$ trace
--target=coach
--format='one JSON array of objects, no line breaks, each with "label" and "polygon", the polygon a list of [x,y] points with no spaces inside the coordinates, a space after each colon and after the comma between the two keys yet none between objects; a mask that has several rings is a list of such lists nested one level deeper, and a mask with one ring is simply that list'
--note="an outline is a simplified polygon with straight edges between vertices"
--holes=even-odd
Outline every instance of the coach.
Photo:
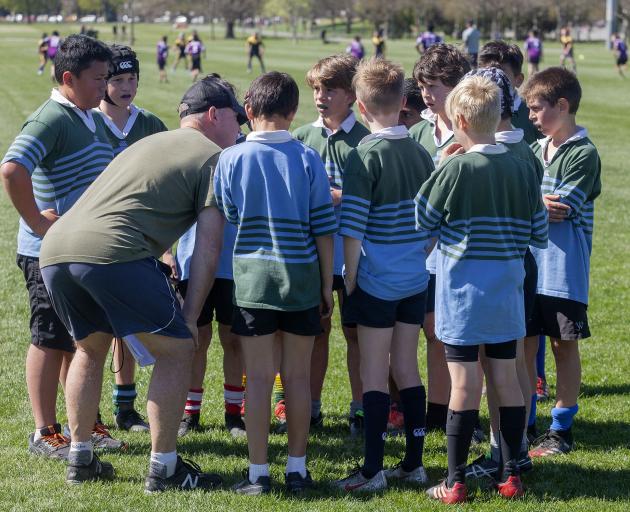
[{"label": "coach", "polygon": [[[189,88],[179,105],[180,129],[150,136],[135,144],[115,158],[69,212],[55,222],[44,238],[40,258],[43,278],[56,311],[77,342],[77,352],[70,367],[67,380],[67,409],[72,441],[66,479],[70,484],[114,476],[113,466],[94,456],[90,436],[101,394],[103,366],[113,335],[133,344],[140,344],[155,360],[148,396],[147,410],[151,427],[152,450],[145,490],[150,493],[171,488],[179,489],[212,488],[221,483],[218,476],[201,472],[197,464],[185,462],[176,454],[176,437],[189,383],[192,357],[196,341],[196,320],[213,281],[223,239],[223,220],[217,208],[212,187],[212,173],[221,149],[235,143],[240,127],[246,120],[244,109],[235,99],[231,85],[215,76],[209,76]],[[197,228],[187,299],[181,311],[168,278],[157,260],[196,220]]]}]

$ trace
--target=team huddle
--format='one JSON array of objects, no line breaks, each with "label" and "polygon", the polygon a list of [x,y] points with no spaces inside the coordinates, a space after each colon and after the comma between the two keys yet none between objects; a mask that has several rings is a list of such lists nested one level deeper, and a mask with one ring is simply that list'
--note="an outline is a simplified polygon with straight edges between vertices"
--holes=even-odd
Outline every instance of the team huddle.
[{"label": "team huddle", "polygon": [[[571,452],[581,375],[578,341],[590,337],[587,310],[595,199],[601,191],[599,156],[585,129],[575,123],[582,92],[574,72],[556,66],[536,73],[523,85],[523,55],[518,46],[492,40],[479,50],[476,70],[456,47],[438,41],[424,50],[407,80],[400,66],[381,57],[362,61],[349,54],[326,56],[305,75],[315,103],[315,122],[290,131],[299,103],[299,86],[289,74],[271,71],[253,80],[240,104],[230,83],[214,73],[193,84],[179,102],[180,129],[168,131],[156,116],[134,105],[140,69],[132,48],[106,45],[86,36],[70,36],[61,43],[54,58],[57,89],[27,120],[2,161],[2,182],[20,217],[17,257],[30,296],[32,345],[27,356],[27,383],[37,429],[28,438],[31,453],[66,460],[68,484],[114,478],[114,467],[95,452],[128,448],[105,428],[99,413],[104,362],[113,344],[116,364],[123,369],[114,386],[115,422],[120,429],[151,431],[151,452],[145,492],[221,488],[222,478],[177,455],[176,438],[198,429],[207,355],[214,317],[223,351],[225,426],[233,436],[247,436],[249,460],[235,493],[255,496],[273,490],[267,458],[272,392],[281,393],[274,412],[287,436],[286,490],[297,494],[317,485],[305,464],[309,432],[324,423],[321,396],[327,368],[331,318],[336,301],[347,347],[347,368],[352,396],[348,414],[350,435],[364,437],[363,465],[329,485],[348,493],[384,490],[391,481],[430,486],[423,463],[424,437],[433,430],[446,432],[448,476],[426,490],[428,497],[451,505],[467,500],[466,479],[491,478],[499,494],[508,500],[525,494],[520,475],[534,468],[532,459]],[[557,394],[548,431],[536,433],[536,355],[541,334],[550,338],[557,369]],[[490,417],[490,454],[468,463],[470,444],[483,436],[478,417],[484,379]],[[136,411],[133,356],[141,365],[154,364],[148,391],[147,421]],[[405,438],[405,452],[395,467],[383,467],[387,431],[398,427]],[[55,401],[58,380],[65,383],[68,429],[56,422]],[[417,365],[420,330],[427,339],[427,379],[424,385]]]}]

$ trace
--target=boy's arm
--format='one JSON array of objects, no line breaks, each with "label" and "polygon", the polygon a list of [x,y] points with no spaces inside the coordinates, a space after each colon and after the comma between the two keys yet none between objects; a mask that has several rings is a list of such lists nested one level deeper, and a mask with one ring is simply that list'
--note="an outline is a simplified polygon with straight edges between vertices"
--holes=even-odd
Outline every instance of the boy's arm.
[{"label": "boy's arm", "polygon": [[320,313],[323,318],[330,318],[333,308],[333,295],[332,291],[333,279],[333,235],[323,235],[315,238],[317,248],[320,271],[321,279],[321,287],[322,303]]},{"label": "boy's arm", "polygon": [[346,292],[349,296],[353,293],[356,287],[356,282],[362,244],[362,240],[348,236],[344,236],[343,244],[344,246],[344,281],[346,289]]},{"label": "boy's arm", "polygon": [[417,231],[425,231],[429,233],[431,237],[436,237],[443,218],[449,193],[451,188],[446,175],[446,169],[441,168],[439,172],[434,172],[422,186],[414,201],[416,206],[415,210],[416,228]]},{"label": "boy's arm", "polygon": [[220,257],[223,241],[224,220],[217,207],[210,206],[201,210],[197,219],[196,238],[190,265],[189,284],[183,306],[183,314],[186,324],[190,331],[196,348],[198,346],[197,321],[204,303],[212,286]]}]

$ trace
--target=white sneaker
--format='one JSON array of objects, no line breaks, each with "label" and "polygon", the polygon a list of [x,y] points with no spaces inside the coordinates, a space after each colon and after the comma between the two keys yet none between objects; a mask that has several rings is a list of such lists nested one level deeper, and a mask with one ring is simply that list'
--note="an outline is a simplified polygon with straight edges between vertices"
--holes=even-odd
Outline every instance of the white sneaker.
[{"label": "white sneaker", "polygon": [[409,472],[403,469],[402,463],[398,463],[397,465],[384,471],[385,477],[388,479],[394,479],[402,482],[415,484],[418,485],[426,485],[428,482],[428,478],[425,469],[422,465]]},{"label": "white sneaker", "polygon": [[379,471],[375,476],[370,479],[363,476],[360,470],[344,478],[333,483],[338,488],[347,492],[371,492],[383,490],[387,488],[387,482],[384,471]]}]

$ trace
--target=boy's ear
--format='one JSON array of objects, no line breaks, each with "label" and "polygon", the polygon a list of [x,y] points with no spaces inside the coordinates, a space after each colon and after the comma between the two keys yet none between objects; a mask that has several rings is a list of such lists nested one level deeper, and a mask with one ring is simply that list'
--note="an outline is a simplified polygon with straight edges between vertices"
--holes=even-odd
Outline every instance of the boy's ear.
[{"label": "boy's ear", "polygon": [[457,114],[454,121],[456,126],[460,130],[465,131],[468,129],[469,125],[467,121],[463,115],[461,114]]},{"label": "boy's ear", "polygon": [[74,86],[73,85],[74,80],[75,76],[69,71],[65,71],[62,75],[62,85],[70,87]]},{"label": "boy's ear", "polygon": [[365,115],[367,112],[367,110],[364,104],[361,100],[357,98],[356,101],[359,111],[361,115]]},{"label": "boy's ear", "polygon": [[244,107],[248,120],[251,121],[255,118],[252,107],[247,103],[245,103]]},{"label": "boy's ear", "polygon": [[565,98],[559,98],[556,104],[557,108],[563,113],[568,113],[569,111],[569,103],[567,99]]},{"label": "boy's ear", "polygon": [[524,81],[524,75],[523,73],[519,73],[515,75],[515,82],[514,87],[518,89],[519,88],[520,88]]}]

